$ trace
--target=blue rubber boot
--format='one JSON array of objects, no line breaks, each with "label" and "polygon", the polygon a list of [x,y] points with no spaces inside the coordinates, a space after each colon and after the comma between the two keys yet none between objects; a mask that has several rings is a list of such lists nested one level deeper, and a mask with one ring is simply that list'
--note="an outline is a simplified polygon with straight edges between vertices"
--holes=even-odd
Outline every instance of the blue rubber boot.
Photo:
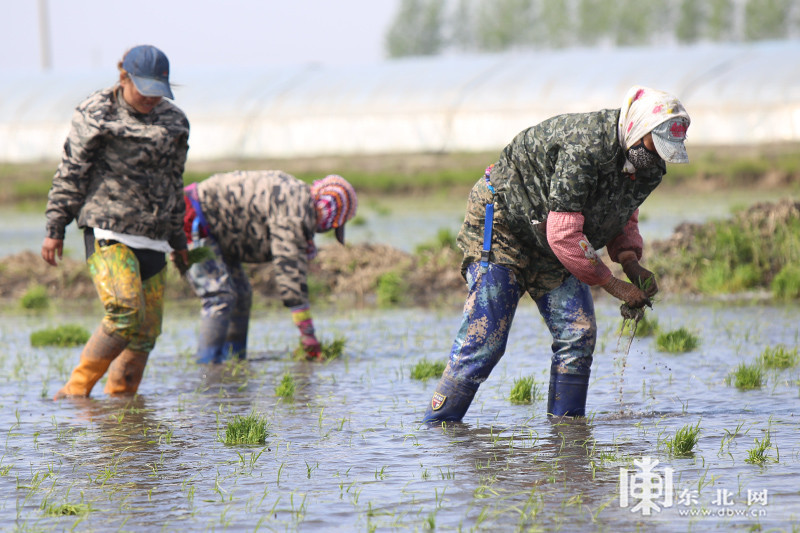
[{"label": "blue rubber boot", "polygon": [[430,403],[423,418],[423,423],[458,422],[462,419],[469,407],[478,389],[478,385],[470,385],[464,382],[458,382],[448,377],[442,376],[437,386]]},{"label": "blue rubber boot", "polygon": [[195,361],[199,364],[221,363],[227,356],[225,349],[225,343],[228,327],[228,320],[220,320],[218,317],[203,317],[201,321],[199,332],[199,343],[198,350]]},{"label": "blue rubber boot", "polygon": [[551,369],[547,412],[549,417],[585,417],[585,409],[588,387],[589,375],[582,375],[558,373]]},{"label": "blue rubber boot", "polygon": [[233,357],[242,360],[246,359],[246,353],[249,318],[249,314],[240,314],[234,313],[230,320],[227,334],[227,338],[222,351],[224,360]]}]

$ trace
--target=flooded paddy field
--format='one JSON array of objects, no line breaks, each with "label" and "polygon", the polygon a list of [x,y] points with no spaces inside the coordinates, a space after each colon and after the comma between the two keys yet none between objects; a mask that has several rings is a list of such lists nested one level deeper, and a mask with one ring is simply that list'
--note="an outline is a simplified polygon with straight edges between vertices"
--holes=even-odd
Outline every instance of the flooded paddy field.
[{"label": "flooded paddy field", "polygon": [[[77,361],[80,348],[31,348],[30,333],[46,326],[77,322],[92,331],[101,313],[4,314],[0,323],[0,426],[3,430],[0,463],[0,524],[13,531],[409,531],[607,531],[798,530],[800,526],[800,369],[766,370],[761,388],[740,391],[726,379],[740,363],[753,363],[765,348],[781,344],[795,349],[800,341],[799,307],[662,300],[651,314],[663,330],[685,327],[700,338],[700,347],[680,355],[658,351],[654,337],[635,338],[625,355],[626,338],[619,339],[619,307],[602,296],[597,301],[599,336],[585,420],[553,424],[545,415],[551,339],[533,304],[520,305],[506,354],[477,395],[463,423],[434,428],[419,423],[436,382],[411,379],[411,368],[421,360],[445,360],[460,319],[460,309],[317,312],[315,316],[320,339],[344,338],[345,354],[324,364],[294,361],[287,353],[296,344],[296,331],[285,311],[260,311],[251,320],[249,361],[212,367],[192,363],[196,315],[174,304],[167,309],[163,334],[153,353],[137,398],[108,398],[99,383],[91,399],[50,401]],[[231,418],[256,412],[268,420],[266,444],[232,447],[221,442]],[[672,454],[668,444],[685,426],[700,427],[697,443],[687,456]],[[534,402],[515,406],[508,399],[515,378],[534,376]],[[276,387],[287,372],[297,383],[293,399],[276,396]],[[760,442],[762,461],[749,462]]]}]

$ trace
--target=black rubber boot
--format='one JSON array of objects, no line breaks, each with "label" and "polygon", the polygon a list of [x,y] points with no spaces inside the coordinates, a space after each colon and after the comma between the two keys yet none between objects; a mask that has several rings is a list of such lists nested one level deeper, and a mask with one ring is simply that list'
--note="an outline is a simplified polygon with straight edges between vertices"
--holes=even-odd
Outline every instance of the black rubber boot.
[{"label": "black rubber boot", "polygon": [[562,374],[551,370],[547,412],[549,417],[584,417],[588,386],[589,379],[589,375]]},{"label": "black rubber boot", "polygon": [[456,422],[461,420],[468,409],[476,393],[478,386],[456,381],[448,377],[442,376],[437,386],[423,419],[424,423]]}]

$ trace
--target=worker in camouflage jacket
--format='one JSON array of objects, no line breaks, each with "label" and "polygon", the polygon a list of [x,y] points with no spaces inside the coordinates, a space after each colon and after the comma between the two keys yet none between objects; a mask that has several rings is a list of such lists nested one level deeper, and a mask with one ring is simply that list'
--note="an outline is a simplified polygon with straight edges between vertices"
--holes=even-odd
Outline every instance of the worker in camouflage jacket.
[{"label": "worker in camouflage jacket", "polygon": [[186,239],[182,229],[184,210],[182,176],[188,148],[189,124],[183,112],[165,98],[174,98],[168,81],[169,63],[164,53],[152,46],[144,45],[131,48],[119,63],[119,83],[90,96],[76,108],[59,166],[48,195],[46,233],[41,252],[44,260],[55,267],[62,254],[65,229],[74,219],[83,231],[89,270],[105,310],[104,318],[83,349],[79,362],[65,386],[56,393],[55,400],[67,396],[88,396],[96,382],[108,371],[109,375],[105,389],[108,394],[132,394],[137,392],[148,357],[161,331],[167,251],[187,257]]},{"label": "worker in camouflage jacket", "polygon": [[192,250],[207,246],[215,256],[192,264],[186,275],[196,293],[202,300],[202,306],[197,357],[197,363],[219,363],[231,357],[245,359],[252,290],[241,263],[272,263],[279,295],[284,305],[291,310],[293,321],[300,331],[300,345],[309,359],[320,359],[321,347],[317,339],[310,311],[307,278],[309,262],[317,254],[313,239],[315,233],[334,230],[338,241],[344,245],[344,224],[356,214],[357,198],[353,186],[339,175],[330,175],[309,185],[286,173],[276,170],[238,171],[214,175],[203,181],[185,188],[186,215],[183,225]]},{"label": "worker in camouflage jacket", "polygon": [[[427,422],[458,421],[464,416],[478,388],[503,355],[518,301],[526,291],[534,300],[553,337],[547,412],[551,416],[584,416],[589,377],[597,333],[596,321],[590,286],[597,286],[624,302],[626,312],[644,307],[658,290],[654,275],[640,265],[643,243],[638,227],[638,207],[659,184],[666,171],[665,162],[688,163],[684,142],[690,119],[680,101],[670,94],[637,85],[627,92],[621,108],[555,116],[519,133],[503,151],[499,159],[472,188],[458,242],[464,254],[462,269],[469,290],[461,325],[451,350],[449,362],[434,392],[423,419]],[[615,278],[596,252],[605,246],[612,261],[619,262],[631,283]]]}]

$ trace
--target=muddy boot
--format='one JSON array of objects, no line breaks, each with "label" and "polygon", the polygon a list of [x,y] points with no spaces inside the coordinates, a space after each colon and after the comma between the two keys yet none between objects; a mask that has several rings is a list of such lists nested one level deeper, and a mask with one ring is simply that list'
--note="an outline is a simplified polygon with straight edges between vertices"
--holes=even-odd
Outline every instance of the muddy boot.
[{"label": "muddy boot", "polygon": [[199,335],[199,345],[196,357],[196,362],[200,364],[221,363],[227,358],[228,354],[224,351],[229,321],[228,319],[221,320],[215,317],[205,317],[201,320]]},{"label": "muddy boot", "polygon": [[231,357],[241,360],[246,359],[246,352],[249,318],[249,314],[245,315],[238,315],[234,314],[231,319],[228,329],[227,338],[222,351],[224,360]]},{"label": "muddy boot", "polygon": [[461,420],[468,409],[476,393],[478,386],[456,381],[450,377],[442,376],[437,386],[430,403],[423,418],[423,423],[457,422]]},{"label": "muddy boot", "polygon": [[589,379],[589,375],[579,375],[558,373],[552,368],[550,380],[547,412],[549,417],[584,417],[588,386]]},{"label": "muddy boot", "polygon": [[111,364],[108,371],[108,377],[104,391],[107,395],[132,395],[136,393],[142,378],[149,355],[149,353],[125,349]]},{"label": "muddy boot", "polygon": [[112,362],[123,350],[127,344],[126,340],[106,334],[100,326],[93,334],[87,342],[81,354],[78,366],[74,369],[68,382],[53,396],[55,401],[69,396],[82,397],[88,397],[97,381],[102,377]]}]

